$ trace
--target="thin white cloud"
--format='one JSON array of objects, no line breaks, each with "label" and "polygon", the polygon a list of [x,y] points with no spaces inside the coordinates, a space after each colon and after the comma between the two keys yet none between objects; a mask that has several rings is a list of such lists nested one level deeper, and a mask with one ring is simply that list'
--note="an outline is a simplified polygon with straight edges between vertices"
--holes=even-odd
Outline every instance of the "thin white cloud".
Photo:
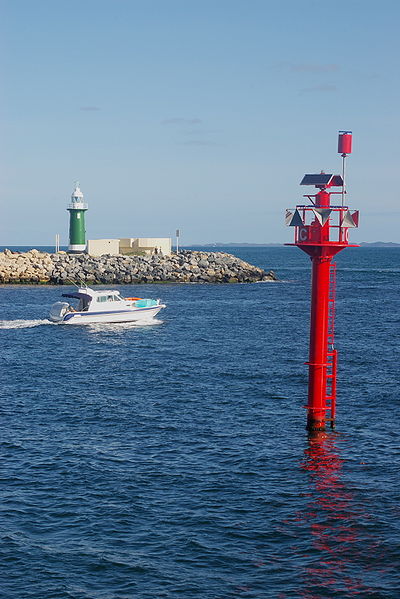
[{"label": "thin white cloud", "polygon": [[174,118],[165,119],[160,123],[163,125],[197,125],[202,124],[202,120],[198,118],[190,118],[176,117]]},{"label": "thin white cloud", "polygon": [[283,69],[288,70],[292,72],[298,72],[321,73],[330,73],[339,71],[340,69],[339,65],[332,63],[299,63],[285,62],[281,62],[278,66]]},{"label": "thin white cloud", "polygon": [[319,84],[321,85],[311,86],[313,87],[304,88],[300,90],[301,93],[316,92],[327,93],[336,92],[338,88],[334,85],[328,84]]},{"label": "thin white cloud", "polygon": [[190,140],[182,143],[182,145],[191,146],[216,146],[221,145],[216,143],[215,142],[203,140]]}]

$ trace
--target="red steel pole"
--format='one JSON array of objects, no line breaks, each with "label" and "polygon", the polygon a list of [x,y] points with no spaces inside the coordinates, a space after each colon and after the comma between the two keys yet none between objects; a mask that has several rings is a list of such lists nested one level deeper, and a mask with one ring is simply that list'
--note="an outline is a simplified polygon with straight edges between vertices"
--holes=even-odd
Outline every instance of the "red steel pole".
[{"label": "red steel pole", "polygon": [[313,256],[312,261],[311,317],[310,324],[309,375],[307,430],[324,430],[327,407],[326,403],[327,389],[327,362],[328,340],[328,311],[330,276],[331,259],[323,256]]},{"label": "red steel pole", "polygon": [[[321,245],[315,246],[311,257],[312,263],[311,313],[310,324],[309,374],[307,430],[324,430],[327,411],[327,368],[329,300],[331,256],[326,256],[324,243],[329,242],[330,226],[329,220],[322,227],[317,220],[312,226],[311,233],[314,242]],[[323,189],[315,195],[315,208],[330,209],[330,193]]]}]

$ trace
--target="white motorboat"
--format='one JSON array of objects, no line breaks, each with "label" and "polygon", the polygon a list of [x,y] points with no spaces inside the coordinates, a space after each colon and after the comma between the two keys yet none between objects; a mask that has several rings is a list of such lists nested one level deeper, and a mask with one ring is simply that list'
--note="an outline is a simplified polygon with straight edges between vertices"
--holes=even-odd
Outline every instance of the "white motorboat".
[{"label": "white motorboat", "polygon": [[61,294],[65,298],[77,300],[76,306],[61,300],[52,305],[49,316],[50,320],[57,323],[72,324],[113,323],[132,322],[147,322],[155,317],[161,309],[166,307],[160,300],[133,297],[123,298],[118,290],[94,290],[88,287],[79,287],[75,292]]}]

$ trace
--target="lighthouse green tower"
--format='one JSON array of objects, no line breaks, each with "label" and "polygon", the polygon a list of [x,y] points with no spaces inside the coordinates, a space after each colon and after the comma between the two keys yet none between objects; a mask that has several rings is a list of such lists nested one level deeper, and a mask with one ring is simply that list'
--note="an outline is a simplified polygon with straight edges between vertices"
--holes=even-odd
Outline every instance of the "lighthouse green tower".
[{"label": "lighthouse green tower", "polygon": [[70,214],[69,237],[68,253],[83,253],[86,249],[85,211],[89,208],[83,200],[83,194],[80,189],[78,181],[71,196],[71,203],[69,204],[67,209]]}]

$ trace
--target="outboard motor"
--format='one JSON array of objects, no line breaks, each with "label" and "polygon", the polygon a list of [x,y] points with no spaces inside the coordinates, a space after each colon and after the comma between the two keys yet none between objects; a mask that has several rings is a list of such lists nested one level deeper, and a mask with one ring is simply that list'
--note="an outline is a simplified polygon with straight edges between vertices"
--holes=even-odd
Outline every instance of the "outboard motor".
[{"label": "outboard motor", "polygon": [[49,319],[54,322],[59,322],[63,320],[65,315],[68,311],[69,307],[70,307],[68,303],[59,301],[53,304],[50,310]]}]

